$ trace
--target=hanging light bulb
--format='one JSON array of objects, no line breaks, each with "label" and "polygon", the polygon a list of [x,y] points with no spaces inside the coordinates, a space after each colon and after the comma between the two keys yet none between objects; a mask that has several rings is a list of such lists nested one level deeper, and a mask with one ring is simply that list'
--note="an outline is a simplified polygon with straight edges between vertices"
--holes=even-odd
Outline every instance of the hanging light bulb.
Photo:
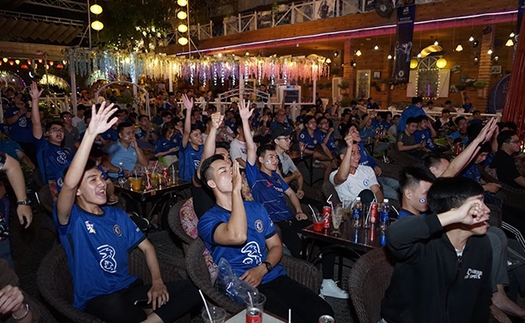
[{"label": "hanging light bulb", "polygon": [[361,56],[362,54],[363,53],[359,50],[361,49],[358,49],[355,54],[357,56]]},{"label": "hanging light bulb", "polygon": [[434,45],[437,45],[435,46],[439,45],[439,43],[437,39],[436,40],[434,43]]},{"label": "hanging light bulb", "polygon": [[249,56],[249,51],[246,51],[245,56]]},{"label": "hanging light bulb", "polygon": [[387,57],[387,59],[391,60],[393,58],[391,54],[390,53]]},{"label": "hanging light bulb", "polygon": [[90,11],[94,14],[97,15],[102,13],[103,12],[103,8],[99,5],[98,4],[94,4],[90,7]]},{"label": "hanging light bulb", "polygon": [[496,63],[499,59],[499,56],[495,55],[493,59]]},{"label": "hanging light bulb", "polygon": [[54,63],[51,59],[49,62],[50,67],[51,66],[55,65],[54,64]]},{"label": "hanging light bulb", "polygon": [[329,58],[327,58],[325,62],[328,64],[332,63],[331,62],[331,59]]},{"label": "hanging light bulb", "polygon": [[377,44],[374,46],[374,50],[378,50],[379,48]]},{"label": "hanging light bulb", "polygon": [[509,38],[506,43],[505,46],[510,47],[514,46],[514,40],[513,42],[512,38]]},{"label": "hanging light bulb", "polygon": [[187,6],[188,2],[187,0],[177,0],[177,4],[182,7],[183,7]]},{"label": "hanging light bulb", "polygon": [[471,42],[475,41],[474,40],[474,38],[472,34],[468,40]]},{"label": "hanging light bulb", "polygon": [[96,20],[94,21],[93,21],[91,25],[92,29],[97,30],[95,31],[99,31],[103,29],[104,27],[103,23],[97,20]]},{"label": "hanging light bulb", "polygon": [[6,57],[4,57],[3,60],[4,63],[7,63],[8,62],[8,58]]},{"label": "hanging light bulb", "polygon": [[182,25],[179,25],[177,29],[178,29],[178,31],[182,33],[186,33],[188,31],[188,27],[184,24],[180,24]]},{"label": "hanging light bulb", "polygon": [[180,10],[177,14],[177,17],[178,19],[183,20],[187,18],[187,14],[186,12],[181,10],[181,12]]},{"label": "hanging light bulb", "polygon": [[187,45],[189,41],[188,40],[186,37],[181,37],[178,39],[178,43],[183,46]]},{"label": "hanging light bulb", "polygon": [[459,52],[463,51],[463,47],[462,47],[461,43],[459,43],[456,48],[455,51],[458,52]]},{"label": "hanging light bulb", "polygon": [[421,58],[422,57],[421,53],[418,53],[417,56],[417,58]]},{"label": "hanging light bulb", "polygon": [[509,35],[509,37],[514,38],[515,37],[515,33],[512,31]]},{"label": "hanging light bulb", "polygon": [[490,47],[489,50],[488,49],[487,54],[491,55],[493,52],[493,51]]}]

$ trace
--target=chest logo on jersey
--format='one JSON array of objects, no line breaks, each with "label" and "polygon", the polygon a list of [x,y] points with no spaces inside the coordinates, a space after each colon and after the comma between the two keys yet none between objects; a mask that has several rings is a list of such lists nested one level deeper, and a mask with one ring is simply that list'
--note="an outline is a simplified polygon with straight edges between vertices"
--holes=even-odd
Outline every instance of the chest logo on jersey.
[{"label": "chest logo on jersey", "polygon": [[264,229],[264,225],[262,221],[263,220],[257,219],[259,220],[256,220],[254,224],[254,228],[255,228],[257,232],[262,233]]},{"label": "chest logo on jersey", "polygon": [[369,185],[369,179],[364,179],[363,181],[363,185],[368,187]]},{"label": "chest logo on jersey", "polygon": [[115,273],[117,268],[117,262],[115,258],[116,252],[114,248],[112,246],[108,245],[103,245],[97,248],[97,250],[101,258],[99,264],[102,270],[103,270],[110,273]]},{"label": "chest logo on jersey", "polygon": [[258,264],[262,263],[261,262],[262,257],[258,243],[254,241],[251,241],[245,245],[241,250],[241,253],[246,255],[246,259],[245,257],[242,262],[247,265]]},{"label": "chest logo on jersey", "polygon": [[94,225],[88,221],[85,221],[85,225],[88,232],[89,233],[96,234],[96,230],[94,229]]},{"label": "chest logo on jersey", "polygon": [[465,276],[464,279],[478,279],[478,280],[482,278],[483,272],[482,271],[469,268],[467,271]]},{"label": "chest logo on jersey", "polygon": [[119,237],[123,236],[122,235],[122,232],[120,226],[117,224],[115,224],[113,228],[113,232]]},{"label": "chest logo on jersey", "polygon": [[68,159],[68,157],[66,153],[62,151],[58,150],[57,153],[57,161],[61,164],[66,164]]}]

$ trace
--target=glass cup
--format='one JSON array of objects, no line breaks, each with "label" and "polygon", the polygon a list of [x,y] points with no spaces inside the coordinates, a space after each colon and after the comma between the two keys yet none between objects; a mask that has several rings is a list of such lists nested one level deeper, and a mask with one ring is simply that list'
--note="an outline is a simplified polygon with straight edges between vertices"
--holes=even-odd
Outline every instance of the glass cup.
[{"label": "glass cup", "polygon": [[266,296],[257,291],[255,292],[248,292],[247,296],[242,296],[246,306],[246,322],[254,322],[252,321],[262,322],[262,318],[264,310],[264,305],[266,300]]},{"label": "glass cup", "polygon": [[332,233],[335,236],[339,236],[342,234],[339,232],[339,228],[342,221],[344,209],[343,210],[342,205],[338,204],[335,209],[332,215],[332,222],[334,230]]},{"label": "glass cup", "polygon": [[209,309],[211,317],[212,320],[210,322],[210,316],[209,318],[208,313],[205,308],[202,313],[202,317],[205,323],[224,323],[226,315],[226,311],[223,309],[219,307],[214,306],[210,306]]},{"label": "glass cup", "polygon": [[313,230],[316,232],[322,232],[324,229],[324,220],[319,212],[314,213],[316,214],[315,218],[313,218]]},{"label": "glass cup", "polygon": [[134,178],[136,177],[129,177],[129,179],[131,186],[132,190],[137,192],[140,191],[142,183],[142,179],[140,177]]}]

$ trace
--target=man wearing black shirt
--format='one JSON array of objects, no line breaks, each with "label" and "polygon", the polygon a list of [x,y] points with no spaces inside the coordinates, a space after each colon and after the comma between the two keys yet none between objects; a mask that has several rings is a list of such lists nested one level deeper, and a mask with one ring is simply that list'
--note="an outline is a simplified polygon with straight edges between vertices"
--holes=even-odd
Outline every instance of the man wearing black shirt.
[{"label": "man wearing black shirt", "polygon": [[497,138],[499,149],[495,155],[489,167],[496,169],[498,180],[506,184],[516,188],[525,188],[525,177],[517,170],[515,162],[512,155],[519,152],[520,148],[520,142],[518,137],[514,131],[507,131],[509,130],[500,132]]}]

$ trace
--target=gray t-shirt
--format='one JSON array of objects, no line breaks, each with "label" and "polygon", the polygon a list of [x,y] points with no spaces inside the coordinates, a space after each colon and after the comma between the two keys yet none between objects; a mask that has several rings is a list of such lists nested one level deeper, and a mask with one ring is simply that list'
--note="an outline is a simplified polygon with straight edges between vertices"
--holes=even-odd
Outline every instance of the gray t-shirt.
[{"label": "gray t-shirt", "polygon": [[276,151],[282,165],[282,172],[283,176],[287,176],[293,173],[297,168],[290,156],[288,154],[284,153],[282,155],[277,151]]}]

